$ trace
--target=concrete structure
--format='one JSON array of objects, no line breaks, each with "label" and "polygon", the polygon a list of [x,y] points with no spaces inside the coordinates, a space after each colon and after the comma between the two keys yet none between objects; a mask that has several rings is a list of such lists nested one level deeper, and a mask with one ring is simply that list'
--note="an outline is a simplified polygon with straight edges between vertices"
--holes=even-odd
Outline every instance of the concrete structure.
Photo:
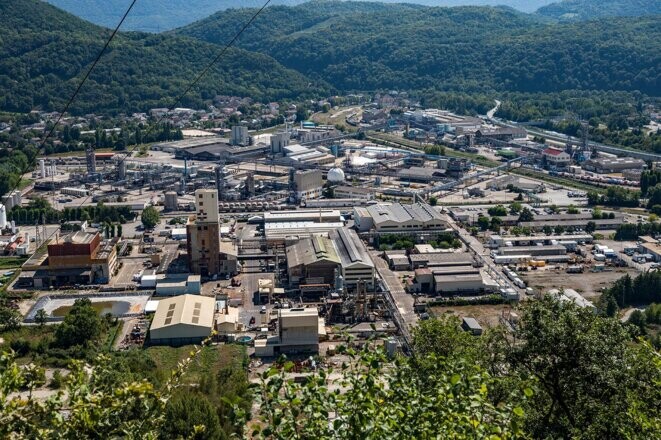
[{"label": "concrete structure", "polygon": [[327,235],[330,231],[344,226],[344,220],[339,210],[333,209],[301,209],[293,211],[273,211],[264,213],[264,230],[267,241],[284,241],[288,239],[299,239],[316,235]]},{"label": "concrete structure", "polygon": [[593,243],[593,236],[590,234],[580,234],[578,235],[549,235],[527,236],[522,236],[518,237],[514,236],[509,236],[491,235],[486,245],[488,248],[498,248],[504,246],[511,246],[519,249],[522,246],[531,246],[539,243],[544,244],[552,244],[552,242],[573,241],[580,243]]},{"label": "concrete structure", "polygon": [[314,236],[300,240],[298,243],[287,247],[286,251],[288,272],[290,285],[295,286],[302,284],[326,284],[330,286],[334,285],[335,273],[341,262],[338,256],[333,243],[330,239],[320,236]]},{"label": "concrete structure", "polygon": [[481,335],[483,331],[482,327],[479,324],[474,318],[470,317],[463,317],[461,326],[463,330],[471,333],[472,335],[477,336]]},{"label": "concrete structure", "polygon": [[630,157],[618,157],[616,158],[601,157],[597,158],[593,158],[586,161],[581,164],[582,168],[588,171],[593,171],[601,174],[616,173],[620,173],[625,170],[640,170],[644,168],[645,164],[643,160]]},{"label": "concrete structure", "polygon": [[533,256],[565,255],[567,252],[567,248],[559,244],[554,245],[528,246],[511,246],[500,247],[497,252],[498,255],[516,255],[525,254]]},{"label": "concrete structure", "polygon": [[44,288],[52,286],[63,286],[81,284],[108,283],[117,267],[117,257],[116,246],[118,239],[104,241],[98,232],[77,231],[61,236],[57,236],[48,243],[46,250],[36,252],[23,266],[23,270],[19,279],[19,284],[37,288]]},{"label": "concrete structure", "polygon": [[240,324],[239,309],[236,307],[229,307],[225,302],[225,307],[218,310],[218,314],[216,316],[216,321],[215,326],[216,330],[219,335],[225,335],[232,334],[239,330]]},{"label": "concrete structure", "polygon": [[150,327],[148,344],[153,345],[164,345],[179,346],[189,344],[196,344],[209,337],[214,326],[215,300],[211,297],[205,297],[194,295],[183,295],[164,299],[159,302]]},{"label": "concrete structure", "polygon": [[280,309],[278,313],[278,335],[265,339],[255,340],[255,356],[260,357],[272,357],[284,353],[316,353],[319,349],[319,337],[325,335],[324,319],[319,317],[318,312],[316,308],[295,308],[293,309]]},{"label": "concrete structure", "polygon": [[249,140],[248,129],[247,127],[238,125],[239,126],[232,126],[231,143],[232,145],[249,146]]},{"label": "concrete structure", "polygon": [[346,288],[356,288],[359,282],[363,282],[366,289],[373,290],[375,282],[375,266],[366,250],[364,245],[356,233],[352,230],[341,228],[330,232],[329,236],[335,247],[336,252],[340,260],[341,274],[343,277]]},{"label": "concrete structure", "polygon": [[373,229],[378,233],[399,232],[413,232],[433,230],[443,230],[447,228],[448,224],[445,218],[435,209],[428,204],[418,203],[411,205],[403,205],[399,203],[394,203],[389,205],[383,204],[372,205],[365,208],[354,208],[354,219],[357,230],[363,232],[369,231]]},{"label": "concrete structure", "polygon": [[221,244],[218,205],[218,190],[204,189],[195,191],[196,215],[189,218],[186,226],[187,232],[187,247],[189,268],[192,273],[199,274],[205,277],[210,277],[228,275],[235,275],[239,270],[236,247],[230,242]]},{"label": "concrete structure", "polygon": [[283,153],[285,147],[289,145],[290,138],[290,134],[287,132],[280,132],[272,135],[270,139],[271,153],[274,154],[278,154]]},{"label": "concrete structure", "polygon": [[169,191],[164,193],[164,209],[167,211],[177,211],[178,209],[178,196],[176,192],[172,191]]},{"label": "concrete structure", "polygon": [[297,171],[294,175],[294,182],[297,200],[302,200],[318,198],[322,195],[323,183],[323,174],[321,170],[309,170],[307,171]]}]

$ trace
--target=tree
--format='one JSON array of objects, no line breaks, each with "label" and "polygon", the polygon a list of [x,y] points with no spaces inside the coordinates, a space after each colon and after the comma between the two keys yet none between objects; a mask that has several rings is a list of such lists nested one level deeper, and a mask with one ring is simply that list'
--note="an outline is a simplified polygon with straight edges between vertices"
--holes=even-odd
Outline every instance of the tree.
[{"label": "tree", "polygon": [[123,235],[123,229],[121,224],[117,224],[116,226],[117,232],[117,236],[121,238]]},{"label": "tree", "polygon": [[590,221],[586,224],[585,229],[585,231],[589,233],[593,233],[596,229],[596,224],[594,221]]},{"label": "tree", "polygon": [[520,213],[522,209],[522,204],[519,202],[513,202],[511,205],[510,203],[509,212],[511,215],[515,215]]},{"label": "tree", "polygon": [[528,207],[522,209],[520,214],[519,217],[518,222],[529,222],[534,221],[534,216],[532,212]]},{"label": "tree", "polygon": [[43,308],[37,311],[34,319],[37,324],[42,328],[45,324],[47,320],[47,314]]},{"label": "tree", "polygon": [[482,231],[486,231],[489,228],[490,222],[488,217],[480,215],[477,221],[478,225]]},{"label": "tree", "polygon": [[[567,213],[570,214],[579,214],[580,211],[579,210],[575,205],[572,204],[568,206]],[[597,210],[597,208],[594,209]]]},{"label": "tree", "polygon": [[631,314],[627,322],[627,323],[632,325],[636,328],[640,335],[645,335],[647,331],[647,322],[645,313],[638,310],[634,310]]},{"label": "tree", "polygon": [[602,211],[599,208],[595,207],[592,211],[592,218],[595,219],[602,219],[603,213],[602,215]]},{"label": "tree", "polygon": [[141,215],[141,221],[143,225],[146,229],[152,229],[159,223],[160,219],[160,215],[157,209],[152,206],[147,206],[143,211]]},{"label": "tree", "polygon": [[[659,433],[658,409],[661,402],[655,382],[661,379],[661,362],[648,345],[631,345],[631,334],[618,320],[595,315],[591,310],[548,297],[540,301],[529,302],[524,308],[513,338],[505,340],[505,369],[510,369],[511,373],[534,378],[537,390],[535,398],[527,401],[525,427],[532,438],[627,438],[632,435],[637,438],[655,437]],[[653,424],[646,428],[645,421],[649,421]],[[638,418],[631,416],[638,413]]]},{"label": "tree", "polygon": [[203,394],[192,392],[182,392],[175,395],[167,404],[165,410],[165,417],[168,423],[164,424],[161,433],[164,438],[169,438],[173,439],[180,438],[200,440],[212,440],[226,438],[220,426],[220,421],[214,407],[208,399]]},{"label": "tree", "polygon": [[71,309],[65,317],[63,321],[57,328],[55,332],[55,344],[60,347],[66,348],[79,345],[86,346],[100,337],[103,329],[103,321],[97,312],[92,306],[91,301],[87,298],[82,298],[75,301]]},{"label": "tree", "polygon": [[429,204],[432,206],[436,206],[438,201],[438,199],[436,197],[432,196],[429,199]]},{"label": "tree", "polygon": [[0,303],[0,330],[5,331],[14,330],[20,328],[21,321],[22,317],[18,311],[6,304],[6,300],[2,300],[2,303]]},{"label": "tree", "polygon": [[502,205],[495,205],[497,206],[490,207],[488,210],[488,214],[491,216],[506,216],[507,214],[507,209]]},{"label": "tree", "polygon": [[553,229],[552,227],[547,225],[543,227],[543,231],[545,235],[551,235],[553,233]]},{"label": "tree", "polygon": [[556,214],[559,212],[559,209],[557,205],[553,204],[549,206],[549,211],[550,209],[551,213]]},{"label": "tree", "polygon": [[502,220],[498,217],[492,217],[490,222],[489,229],[494,232],[499,233],[502,224]]}]

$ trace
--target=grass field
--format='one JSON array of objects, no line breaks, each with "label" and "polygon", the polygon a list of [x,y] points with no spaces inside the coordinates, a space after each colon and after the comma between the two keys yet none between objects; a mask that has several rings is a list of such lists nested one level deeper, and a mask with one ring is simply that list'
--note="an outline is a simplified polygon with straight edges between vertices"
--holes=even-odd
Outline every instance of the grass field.
[{"label": "grass field", "polygon": [[20,268],[27,258],[19,257],[0,257],[0,270],[4,270]]},{"label": "grass field", "polygon": [[[188,383],[197,383],[203,374],[211,372],[218,372],[223,368],[231,365],[236,362],[243,362],[245,354],[245,347],[238,345],[218,345],[204,347],[202,351],[193,362],[187,372],[184,381]],[[166,373],[175,370],[179,362],[190,356],[194,346],[184,346],[179,348],[167,347],[151,347],[146,349],[145,352],[155,363],[158,371]]]}]

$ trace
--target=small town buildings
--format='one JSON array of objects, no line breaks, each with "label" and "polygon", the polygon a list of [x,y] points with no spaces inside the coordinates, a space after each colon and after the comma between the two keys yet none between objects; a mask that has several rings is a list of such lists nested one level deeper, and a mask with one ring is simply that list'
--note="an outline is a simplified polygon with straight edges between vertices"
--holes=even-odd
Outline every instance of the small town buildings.
[{"label": "small town buildings", "polygon": [[214,298],[195,295],[182,295],[163,299],[159,302],[150,327],[148,345],[163,345],[178,346],[190,344],[197,344],[209,337],[214,326],[215,302]]}]

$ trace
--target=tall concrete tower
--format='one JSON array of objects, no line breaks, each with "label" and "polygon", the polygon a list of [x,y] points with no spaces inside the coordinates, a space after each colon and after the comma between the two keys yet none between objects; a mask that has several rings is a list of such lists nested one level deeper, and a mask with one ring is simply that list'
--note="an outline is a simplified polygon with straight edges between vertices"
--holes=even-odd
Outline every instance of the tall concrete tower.
[{"label": "tall concrete tower", "polygon": [[86,158],[87,172],[91,174],[96,172],[96,159],[95,152],[93,148],[87,148],[86,151]]}]

